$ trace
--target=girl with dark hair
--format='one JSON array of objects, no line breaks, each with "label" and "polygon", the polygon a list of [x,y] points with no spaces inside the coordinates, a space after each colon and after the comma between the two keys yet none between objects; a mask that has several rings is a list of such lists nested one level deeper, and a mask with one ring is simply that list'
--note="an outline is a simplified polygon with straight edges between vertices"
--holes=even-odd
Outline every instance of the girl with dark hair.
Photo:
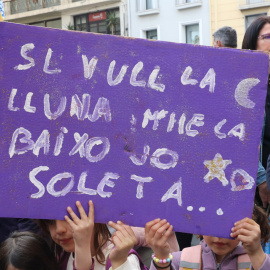
[{"label": "girl with dark hair", "polygon": [[89,201],[89,212],[87,216],[80,202],[76,201],[76,205],[80,214],[80,219],[69,206],[67,210],[71,218],[65,215],[65,220],[39,220],[37,221],[47,237],[51,238],[51,245],[57,259],[58,269],[65,270],[70,270],[74,269],[81,270],[106,270],[110,264],[114,270],[140,270],[142,266],[141,262],[135,253],[130,252],[136,242],[136,238],[131,228],[119,221],[116,223],[110,221],[109,225],[116,230],[111,236],[106,224],[102,224],[94,223],[94,206],[92,201]]},{"label": "girl with dark hair", "polygon": [[[265,125],[263,129],[262,136],[262,143],[261,148],[262,154],[260,158],[260,161],[257,179],[257,185],[260,197],[256,199],[261,199],[263,207],[266,208],[268,203],[270,205],[270,191],[267,186],[264,168],[267,169],[267,162],[270,152],[270,84],[268,79],[268,85],[266,101],[265,108]],[[263,51],[269,54],[270,52],[270,16],[262,16],[253,21],[253,22],[248,28],[245,34],[242,45],[242,49],[257,50]],[[270,178],[270,175],[267,177]],[[270,182],[269,187],[270,189]]]},{"label": "girl with dark hair", "polygon": [[0,270],[5,270],[56,270],[56,263],[54,255],[51,250],[46,241],[40,236],[30,232],[15,232],[1,244],[0,249]]}]

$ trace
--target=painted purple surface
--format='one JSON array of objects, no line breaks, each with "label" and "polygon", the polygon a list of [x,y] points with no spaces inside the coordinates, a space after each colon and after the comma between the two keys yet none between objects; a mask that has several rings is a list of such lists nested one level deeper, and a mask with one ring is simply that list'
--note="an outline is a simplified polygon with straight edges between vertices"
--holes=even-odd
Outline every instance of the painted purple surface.
[{"label": "painted purple surface", "polygon": [[[251,184],[252,188],[239,191],[232,191],[231,177],[234,171],[240,169],[256,181],[258,165],[259,147],[267,85],[268,67],[268,57],[262,53],[161,42],[66,31],[5,23],[0,23],[0,114],[1,120],[0,217],[13,217],[63,219],[68,205],[75,207],[75,201],[80,200],[85,207],[89,199],[93,200],[95,207],[95,218],[97,222],[123,220],[131,225],[142,226],[148,221],[158,217],[168,219],[177,231],[228,237],[233,223],[247,216],[251,216],[255,186]],[[66,195],[58,197],[50,194],[46,187],[54,176],[67,171],[74,176],[74,185]],[[15,132],[20,126],[31,133],[35,149],[10,156],[11,142]],[[218,152],[224,160],[231,160],[223,172],[228,184],[224,186],[218,178],[214,178],[207,184],[204,179],[209,171],[204,162],[213,159]],[[254,103],[254,108],[247,108],[235,100],[235,90],[241,81],[248,78],[259,79],[259,83],[250,90],[249,97]],[[89,119],[79,120],[76,115],[70,116],[72,96],[76,95],[82,101],[84,93],[90,97]],[[174,166],[163,170],[155,162],[156,150],[165,148],[179,154]],[[109,151],[101,161],[93,162],[93,158],[81,157],[90,153],[94,157],[102,151],[104,144],[93,147],[91,152],[89,146],[95,137],[106,137],[111,145]],[[56,112],[62,97],[66,97],[66,109],[56,120],[49,120],[44,113],[44,97],[49,94],[51,111]],[[109,100],[111,118],[103,116],[94,122],[93,111],[100,97]],[[129,65],[122,81],[113,87],[108,84],[107,74],[111,61],[116,61],[113,78],[117,77],[122,65]],[[164,110],[169,113],[159,121],[155,131],[151,120],[143,127],[144,114],[149,108],[152,113]],[[115,186],[104,185],[104,192],[112,192],[105,198],[95,191],[107,172],[117,174],[119,179],[111,179]],[[26,53],[36,64],[27,70],[16,70],[15,66],[30,64],[21,55],[21,47],[31,42],[35,46]],[[94,56],[98,61],[91,80],[85,78],[82,54],[90,61]],[[34,198],[39,190],[30,180],[29,173],[40,166],[48,167],[36,175],[36,179],[44,186],[44,194],[39,193],[39,198]],[[76,144],[74,133],[89,136],[84,148],[89,150],[69,154]],[[44,129],[49,133],[49,151],[45,155],[43,147],[38,151],[36,142]],[[181,178],[182,187],[181,198],[173,195],[168,200],[161,202],[164,195]],[[138,73],[137,81],[146,81],[146,86],[134,86],[130,81],[133,68],[141,60],[144,68]],[[200,87],[201,82],[211,67],[215,73],[215,86],[211,94],[210,86]],[[194,137],[188,130],[187,124],[195,114],[203,114],[204,126],[191,125],[190,129],[199,131]],[[157,66],[161,67],[154,84],[164,84],[164,92],[151,88],[148,83],[149,76]],[[69,130],[65,135],[60,155],[54,155],[55,145],[62,126]],[[138,183],[133,176],[151,177],[153,181],[144,183],[142,198],[136,198]],[[228,136],[229,131],[241,122],[245,125],[245,133],[242,141],[236,136]],[[194,85],[181,83],[181,76],[189,65],[193,71],[190,77],[199,81]],[[129,157],[136,154],[140,160],[146,144],[150,150],[144,165],[135,165]],[[98,194],[90,195],[78,191],[78,183],[83,172],[87,172],[85,187]],[[52,52],[48,70],[62,70],[56,74],[49,74],[43,71],[45,59],[50,48]],[[57,182],[53,188],[57,194],[71,182],[71,177]],[[37,107],[34,113],[24,109],[26,96],[29,92],[33,93],[30,106]],[[225,138],[219,139],[213,129],[223,118],[227,120],[220,130]],[[250,180],[237,173],[236,186],[245,188]],[[15,152],[29,145],[18,140],[25,136],[21,134],[15,144]],[[171,113],[175,114],[175,124],[171,131],[167,131]],[[184,113],[186,117],[183,133],[179,130],[179,119]],[[159,164],[172,162],[171,155],[162,155]],[[17,89],[12,106],[8,107],[12,89]],[[222,209],[223,215],[217,215],[218,209]],[[131,121],[133,114],[137,121]],[[245,84],[246,90],[251,84]]]}]

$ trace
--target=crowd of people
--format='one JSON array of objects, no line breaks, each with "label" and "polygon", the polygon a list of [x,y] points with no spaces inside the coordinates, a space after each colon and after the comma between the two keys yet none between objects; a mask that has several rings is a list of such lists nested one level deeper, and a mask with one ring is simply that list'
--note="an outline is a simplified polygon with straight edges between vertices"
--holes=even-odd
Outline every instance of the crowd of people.
[{"label": "crowd of people", "polygon": [[[81,270],[133,270],[148,269],[146,265],[150,264],[150,270],[161,269],[200,269],[204,270],[208,269],[229,270],[237,269],[270,270],[270,255],[266,254],[263,249],[264,244],[268,243],[270,238],[270,229],[268,215],[270,201],[270,81],[269,80],[265,108],[265,119],[262,134],[257,179],[257,190],[254,203],[253,217],[236,221],[231,231],[231,240],[207,235],[198,236],[201,240],[200,245],[191,247],[191,235],[173,232],[173,226],[166,220],[156,219],[148,222],[144,228],[131,227],[119,221],[115,223],[111,221],[107,224],[101,224],[95,223],[93,202],[89,200],[89,209],[84,209],[79,201],[75,203],[80,216],[77,216],[71,207],[66,208],[70,216],[65,216],[63,220],[37,220],[33,221],[25,219],[0,219],[0,270],[70,270],[74,269]],[[270,17],[264,16],[256,19],[246,31],[242,45],[242,49],[257,50],[270,54]],[[213,46],[237,48],[237,35],[235,30],[227,26],[219,29],[213,35]],[[141,249],[147,246],[147,251]]]}]

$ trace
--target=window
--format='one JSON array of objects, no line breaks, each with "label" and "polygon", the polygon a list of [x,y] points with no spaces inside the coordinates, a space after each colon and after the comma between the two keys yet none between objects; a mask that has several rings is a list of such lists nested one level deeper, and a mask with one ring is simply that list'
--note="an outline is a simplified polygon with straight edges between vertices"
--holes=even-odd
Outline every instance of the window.
[{"label": "window", "polygon": [[50,7],[62,5],[60,0],[30,0],[9,0],[10,4],[11,14],[15,14],[25,12],[41,9]]},{"label": "window", "polygon": [[199,24],[193,24],[191,25],[187,25],[185,26],[186,30],[185,28],[186,34],[186,43],[189,44],[200,44],[200,39]]},{"label": "window", "polygon": [[202,6],[202,0],[175,0],[176,8],[179,9],[185,9],[197,7]]},{"label": "window", "polygon": [[201,2],[201,0],[176,0],[176,5],[180,5],[188,3],[194,3]]},{"label": "window", "polygon": [[61,29],[62,29],[61,20],[60,18],[59,20],[55,20],[47,21],[46,23],[46,27]]},{"label": "window", "polygon": [[31,25],[45,27],[55,28],[58,29],[62,29],[62,24],[61,19],[56,19],[54,20],[44,21],[32,23],[28,24]]},{"label": "window", "polygon": [[30,25],[44,27],[46,27],[45,24],[44,20],[43,22],[39,22],[28,24]]},{"label": "window", "polygon": [[246,0],[246,4],[260,3],[265,2],[265,0]]},{"label": "window", "polygon": [[239,0],[239,10],[245,10],[264,7],[269,7],[270,5],[270,1],[268,0]]},{"label": "window", "polygon": [[157,10],[159,8],[158,1],[159,0],[137,0],[137,12],[142,12]]},{"label": "window", "polygon": [[245,25],[246,29],[248,28],[255,19],[261,16],[267,15],[267,13],[261,13],[263,14],[259,14],[247,16],[245,18]]},{"label": "window", "polygon": [[79,15],[81,16],[76,16],[75,19],[75,30],[87,32],[88,31],[87,20],[87,15]]},{"label": "window", "polygon": [[160,40],[160,26],[158,25],[153,25],[148,27],[147,27],[143,29],[140,29],[140,38],[155,40]]},{"label": "window", "polygon": [[146,8],[147,10],[152,9],[154,9],[154,0],[146,0]]},{"label": "window", "polygon": [[146,38],[148,39],[157,40],[157,29],[153,29],[155,30],[150,30],[146,31]]},{"label": "window", "polygon": [[74,22],[75,30],[80,31],[98,33],[108,34],[112,34],[112,27],[108,27],[107,24],[108,26],[107,18],[108,20],[110,14],[114,13],[116,18],[118,18],[118,22],[117,24],[113,26],[113,34],[115,35],[119,35],[121,34],[120,21],[120,14],[119,9],[112,9],[110,10],[102,11],[98,12],[80,15],[74,17]]}]

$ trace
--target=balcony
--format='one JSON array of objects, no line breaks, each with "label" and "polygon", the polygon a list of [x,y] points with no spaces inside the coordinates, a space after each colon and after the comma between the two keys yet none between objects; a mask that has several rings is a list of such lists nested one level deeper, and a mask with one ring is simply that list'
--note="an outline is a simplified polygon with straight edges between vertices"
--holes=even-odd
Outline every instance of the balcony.
[{"label": "balcony", "polygon": [[47,8],[50,7],[57,6],[61,4],[61,0],[12,0],[10,3],[10,12],[11,14],[15,14],[25,12],[30,11]]},{"label": "balcony", "polygon": [[270,0],[239,0],[239,10],[244,10],[256,8],[265,7],[270,6]]},{"label": "balcony", "polygon": [[189,8],[198,7],[202,5],[202,0],[175,0],[175,3],[176,9],[185,9]]},{"label": "balcony", "polygon": [[159,1],[157,0],[138,0],[136,1],[137,7],[137,15],[140,16],[148,15],[153,14],[158,14],[160,12],[159,7]]},{"label": "balcony", "polygon": [[3,1],[5,13],[5,20],[13,22],[19,22],[28,23],[28,18],[32,18],[40,19],[40,15],[59,17],[62,12],[70,11],[75,8],[86,8],[86,10],[93,7],[97,8],[99,6],[114,3],[120,2],[120,0],[5,0]]}]

